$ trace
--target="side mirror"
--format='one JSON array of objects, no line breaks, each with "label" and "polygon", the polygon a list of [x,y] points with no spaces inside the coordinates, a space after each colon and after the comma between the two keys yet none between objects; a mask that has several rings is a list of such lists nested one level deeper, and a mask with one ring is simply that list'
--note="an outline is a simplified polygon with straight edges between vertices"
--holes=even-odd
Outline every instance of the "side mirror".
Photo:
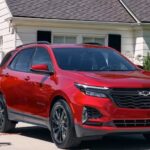
[{"label": "side mirror", "polygon": [[53,72],[49,70],[49,68],[47,64],[37,64],[39,65],[35,65],[31,66],[31,71],[36,72],[42,73],[53,74]]}]

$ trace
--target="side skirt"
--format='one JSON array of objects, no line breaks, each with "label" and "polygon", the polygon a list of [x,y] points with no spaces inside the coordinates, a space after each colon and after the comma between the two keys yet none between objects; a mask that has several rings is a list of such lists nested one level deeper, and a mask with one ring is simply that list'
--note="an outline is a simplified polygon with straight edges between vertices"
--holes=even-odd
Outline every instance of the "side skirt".
[{"label": "side skirt", "polygon": [[8,108],[8,116],[9,120],[14,121],[21,122],[30,123],[32,124],[41,126],[45,128],[49,128],[50,130],[49,123],[49,118],[46,118],[33,115],[29,114],[25,114],[25,113],[14,110]]}]

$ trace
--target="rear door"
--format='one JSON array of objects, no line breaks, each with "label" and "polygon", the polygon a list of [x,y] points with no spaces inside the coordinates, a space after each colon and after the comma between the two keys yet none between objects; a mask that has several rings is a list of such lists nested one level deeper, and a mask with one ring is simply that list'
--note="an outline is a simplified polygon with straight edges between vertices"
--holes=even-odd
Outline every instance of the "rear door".
[{"label": "rear door", "polygon": [[24,49],[23,49],[19,52],[16,55],[12,61],[9,65],[9,66],[4,69],[2,73],[3,77],[2,82],[2,87],[5,98],[7,102],[8,109],[11,111],[16,112],[23,112],[23,113],[28,111],[27,105],[30,94],[29,92],[30,90],[26,83],[29,82],[29,74],[31,65],[31,61],[35,50],[34,48],[26,48]]}]

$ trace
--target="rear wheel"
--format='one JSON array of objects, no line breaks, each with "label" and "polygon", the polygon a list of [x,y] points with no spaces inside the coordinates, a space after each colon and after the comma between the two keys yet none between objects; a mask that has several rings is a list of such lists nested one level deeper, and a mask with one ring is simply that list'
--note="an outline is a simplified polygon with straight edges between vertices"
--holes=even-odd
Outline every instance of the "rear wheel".
[{"label": "rear wheel", "polygon": [[65,101],[61,99],[62,100],[57,101],[54,105],[52,109],[50,119],[51,131],[51,135],[54,142],[59,148],[64,148],[62,149],[74,147],[79,145],[80,143],[79,139],[76,138],[75,130],[74,127],[74,123],[71,111],[68,105]]},{"label": "rear wheel", "polygon": [[150,133],[144,133],[143,135],[147,141],[150,141]]},{"label": "rear wheel", "polygon": [[5,104],[2,96],[0,96],[0,132],[3,133],[8,132],[15,128],[16,124],[16,122],[11,121],[8,119],[7,108]]}]

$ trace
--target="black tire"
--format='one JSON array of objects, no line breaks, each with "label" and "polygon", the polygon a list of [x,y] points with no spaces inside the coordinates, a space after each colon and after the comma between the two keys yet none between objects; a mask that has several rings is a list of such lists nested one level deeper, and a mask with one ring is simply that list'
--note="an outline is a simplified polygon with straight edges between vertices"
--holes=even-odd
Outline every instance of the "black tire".
[{"label": "black tire", "polygon": [[0,133],[5,133],[10,131],[14,129],[16,125],[16,122],[11,121],[8,119],[7,108],[6,106],[2,95],[0,95]]},{"label": "black tire", "polygon": [[144,133],[143,135],[146,140],[149,141],[150,141],[150,133]]},{"label": "black tire", "polygon": [[80,144],[80,140],[76,137],[73,118],[72,115],[72,113],[68,105],[64,100],[60,99],[54,105],[52,109],[50,118],[51,134],[53,141],[56,145],[58,147],[62,149],[66,149],[76,147]]}]

